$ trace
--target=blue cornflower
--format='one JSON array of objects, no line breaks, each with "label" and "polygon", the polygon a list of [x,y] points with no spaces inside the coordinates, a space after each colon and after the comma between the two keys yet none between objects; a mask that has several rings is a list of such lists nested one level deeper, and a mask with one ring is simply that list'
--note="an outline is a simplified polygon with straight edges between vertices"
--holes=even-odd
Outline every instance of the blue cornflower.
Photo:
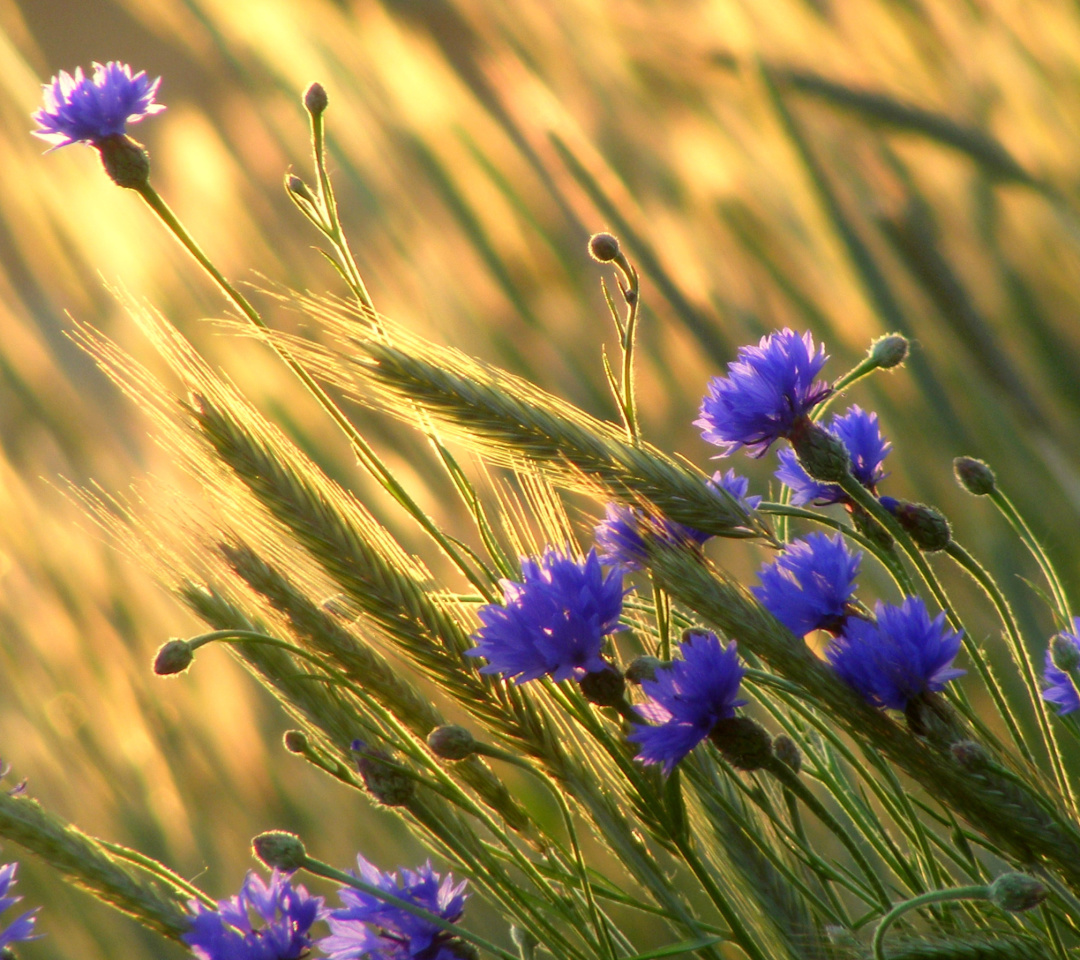
[{"label": "blue cornflower", "polygon": [[484,625],[473,637],[477,644],[466,655],[487,657],[488,663],[480,672],[497,673],[521,683],[549,674],[557,681],[581,677],[584,673],[604,671],[608,665],[601,654],[606,635],[618,630],[624,594],[622,568],[616,566],[605,575],[595,548],[583,561],[575,560],[549,545],[540,561],[524,557],[521,562],[523,582],[502,580],[505,605],[487,604],[477,614]]},{"label": "blue cornflower", "polygon": [[[317,945],[331,960],[370,957],[374,960],[460,960],[453,949],[451,935],[431,922],[364,892],[345,886],[338,891],[344,907],[330,911],[328,922],[333,935],[320,940]],[[383,891],[424,909],[453,924],[460,918],[464,910],[466,880],[456,885],[451,874],[442,879],[429,862],[416,871],[402,870],[400,879],[397,873],[383,873],[362,857],[358,857],[358,878]]]},{"label": "blue cornflower", "polygon": [[[194,914],[191,920],[191,929],[181,937],[199,960],[293,960],[307,955],[313,944],[309,931],[313,924],[327,916],[323,897],[311,897],[302,885],[293,887],[288,876],[274,869],[268,885],[255,872],[249,872],[238,896],[218,902],[218,910],[211,910],[197,900],[188,903]],[[257,930],[252,923],[252,912],[264,924]]]},{"label": "blue cornflower", "polygon": [[761,457],[774,441],[782,437],[788,437],[814,406],[830,395],[831,387],[826,381],[814,381],[827,359],[823,346],[816,350],[810,333],[801,336],[787,328],[762,338],[758,346],[740,347],[737,361],[728,365],[728,377],[713,377],[700,407],[700,418],[695,421],[706,441],[723,447],[725,456],[744,446],[753,457]]},{"label": "blue cornflower", "polygon": [[[845,414],[834,416],[827,429],[841,440],[849,452],[852,475],[864,486],[871,490],[887,476],[881,465],[893,446],[882,435],[876,413],[868,413],[854,404]],[[849,499],[839,485],[816,482],[810,477],[799,463],[794,450],[786,448],[779,451],[780,468],[774,475],[792,490],[792,503],[796,505],[814,504],[820,506],[836,503],[846,503]]]},{"label": "blue cornflower", "polygon": [[628,735],[628,739],[640,745],[639,757],[645,764],[662,763],[665,774],[669,774],[688,753],[711,733],[718,722],[733,717],[737,708],[747,702],[737,698],[744,670],[738,659],[736,643],[732,641],[725,648],[714,632],[694,632],[679,647],[682,658],[656,671],[656,680],[643,680],[641,686],[652,702],[635,707],[641,716],[660,725],[638,727]]},{"label": "blue cornflower", "polygon": [[[0,932],[0,951],[12,944],[37,939],[42,935],[33,934],[39,908],[35,908],[22,914]],[[15,881],[15,875],[18,864],[13,862],[0,866],[0,913],[4,912],[16,903],[22,900],[21,896],[8,894]]]},{"label": "blue cornflower", "polygon": [[[1080,709],[1080,694],[1070,673],[1054,663],[1054,646],[1060,646],[1068,660],[1080,660],[1080,617],[1073,618],[1073,632],[1063,631],[1053,638],[1045,656],[1045,670],[1043,678],[1046,685],[1042,694],[1044,700],[1057,705],[1058,715],[1064,715]],[[1059,663],[1063,652],[1059,649],[1058,655]]]},{"label": "blue cornflower", "polygon": [[840,677],[873,705],[899,710],[924,693],[940,691],[946,683],[964,674],[964,670],[952,668],[951,664],[959,651],[962,635],[946,625],[944,611],[932,620],[921,597],[906,597],[901,606],[877,603],[875,624],[855,617],[848,619],[843,632],[826,651],[827,658]]},{"label": "blue cornflower", "polygon": [[821,533],[811,533],[805,539],[793,541],[773,563],[764,565],[758,573],[762,586],[752,588],[752,592],[762,605],[793,633],[801,637],[813,630],[824,629],[836,633],[845,621],[862,557],[861,551],[851,552],[840,533],[831,538]]},{"label": "blue cornflower", "polygon": [[[607,565],[619,565],[629,570],[641,569],[647,561],[648,554],[645,536],[650,536],[672,545],[688,542],[702,544],[714,535],[661,517],[645,518],[639,509],[609,502],[604,520],[595,527],[595,538],[601,562]],[[725,473],[717,472],[705,484],[711,490],[723,489],[746,511],[755,510],[762,498],[758,496],[747,497],[748,480],[730,469]]]},{"label": "blue cornflower", "polygon": [[62,71],[44,88],[44,107],[33,114],[32,119],[40,125],[32,134],[52,144],[53,149],[76,142],[85,141],[97,145],[106,138],[124,136],[127,125],[164,110],[166,106],[153,102],[162,78],[151,80],[143,70],[133,75],[130,66],[113,60],[105,64],[95,63],[93,77],[86,77],[81,68],[76,68],[74,76]]}]

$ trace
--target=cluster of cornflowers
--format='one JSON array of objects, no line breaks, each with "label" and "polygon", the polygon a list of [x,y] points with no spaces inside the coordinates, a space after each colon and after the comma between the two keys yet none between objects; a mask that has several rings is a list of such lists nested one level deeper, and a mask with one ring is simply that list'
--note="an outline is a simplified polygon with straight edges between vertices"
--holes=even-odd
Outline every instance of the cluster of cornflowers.
[{"label": "cluster of cornflowers", "polygon": [[[190,930],[181,937],[198,960],[288,960],[317,955],[336,960],[364,957],[370,960],[459,960],[469,955],[458,940],[431,919],[387,902],[375,894],[344,886],[337,892],[343,906],[328,910],[322,897],[310,895],[303,885],[294,884],[290,875],[274,868],[268,883],[253,871],[248,874],[237,896],[219,902],[214,909],[192,900]],[[358,867],[353,876],[375,890],[409,904],[447,923],[456,923],[463,914],[466,882],[455,883],[451,874],[441,877],[428,862],[418,869],[386,874],[358,855]],[[329,926],[329,935],[317,939],[311,929],[321,922]]]}]

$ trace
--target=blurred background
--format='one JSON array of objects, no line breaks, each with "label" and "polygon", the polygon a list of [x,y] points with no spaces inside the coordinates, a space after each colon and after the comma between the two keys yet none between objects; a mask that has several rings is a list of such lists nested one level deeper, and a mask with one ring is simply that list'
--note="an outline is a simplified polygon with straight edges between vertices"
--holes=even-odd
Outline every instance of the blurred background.
[{"label": "blurred background", "polygon": [[[710,470],[708,449],[691,424],[706,383],[742,344],[784,324],[812,331],[829,345],[832,377],[854,364],[874,337],[895,330],[916,340],[908,368],[858,388],[852,399],[877,410],[895,447],[884,492],[941,506],[961,539],[999,576],[1037,650],[1052,628],[1040,599],[1024,582],[1037,574],[995,514],[954,486],[950,461],[962,453],[987,459],[1076,589],[1080,537],[1080,9],[1068,0],[767,0],[536,0],[514,4],[483,0],[0,0],[0,755],[46,806],[91,832],[157,856],[219,898],[234,893],[249,866],[248,838],[274,826],[303,832],[316,853],[346,866],[341,851],[360,850],[385,869],[423,857],[391,817],[375,811],[280,748],[285,717],[224,650],[209,650],[181,681],[155,679],[149,661],[164,639],[197,633],[200,626],[101,534],[64,492],[70,483],[120,491],[186,484],[137,411],[67,338],[74,319],[97,326],[154,369],[161,368],[105,285],[120,285],[157,306],[333,475],[362,493],[408,546],[416,534],[355,469],[346,446],[270,352],[203,322],[227,314],[222,298],[135,196],[111,184],[92,150],[77,145],[46,156],[29,132],[42,84],[59,70],[116,58],[164,79],[159,96],[169,110],[130,131],[151,149],[154,184],[233,281],[345,292],[281,187],[288,170],[310,178],[303,90],[315,79],[328,89],[331,166],[345,224],[378,309],[430,336],[511,368],[602,417],[615,417],[599,356],[616,345],[585,240],[600,228],[616,233],[645,278],[639,401],[647,437]],[[22,890],[48,936],[21,951],[28,959],[182,956],[5,845],[2,859],[23,858]],[[446,488],[416,464],[420,445],[395,424],[357,414],[370,438],[422,503],[448,524]],[[998,643],[992,617],[958,581],[959,603],[992,652]],[[713,556],[749,576],[763,557],[745,548],[717,543]],[[254,292],[276,327],[304,332],[301,319]],[[735,463],[765,493],[773,462]]]}]

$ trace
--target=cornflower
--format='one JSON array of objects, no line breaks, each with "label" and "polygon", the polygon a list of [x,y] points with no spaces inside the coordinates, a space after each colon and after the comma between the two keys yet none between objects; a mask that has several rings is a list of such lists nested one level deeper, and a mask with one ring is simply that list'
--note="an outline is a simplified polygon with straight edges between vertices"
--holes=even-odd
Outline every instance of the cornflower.
[{"label": "cornflower", "polygon": [[788,437],[806,421],[809,411],[830,394],[832,388],[826,381],[814,381],[827,359],[823,346],[815,349],[811,333],[801,336],[787,328],[761,338],[758,346],[740,347],[737,361],[728,365],[728,377],[713,377],[700,407],[700,418],[694,422],[701,429],[703,439],[724,448],[723,457],[743,447],[754,457],[761,457],[777,439]]},{"label": "cornflower", "polygon": [[[199,960],[294,960],[307,955],[313,944],[309,931],[313,924],[327,917],[323,897],[311,897],[303,886],[292,887],[289,877],[274,868],[268,886],[255,872],[249,872],[238,895],[228,900],[219,901],[217,910],[211,910],[196,900],[189,903],[194,915],[191,919],[191,929],[181,937]],[[252,924],[251,913],[264,923],[258,930]]]},{"label": "cornflower", "polygon": [[764,565],[758,573],[762,585],[750,589],[760,603],[793,633],[801,637],[818,628],[838,633],[846,622],[862,555],[860,551],[851,552],[841,534],[829,537],[821,533],[811,533],[804,539],[793,541],[773,563]]},{"label": "cornflower", "polygon": [[715,633],[704,631],[691,632],[679,648],[682,659],[658,669],[654,680],[644,679],[640,685],[651,701],[635,708],[642,717],[659,725],[637,727],[627,738],[640,746],[638,757],[645,764],[661,763],[666,776],[695,747],[711,734],[720,721],[733,717],[736,709],[747,702],[737,698],[744,670],[739,661],[735,640],[724,647]]},{"label": "cornflower", "polygon": [[[35,908],[22,914],[0,932],[0,953],[5,953],[11,944],[37,939],[41,936],[33,933],[39,908]],[[6,912],[7,909],[22,900],[22,896],[8,894],[15,881],[15,876],[18,866],[16,861],[0,866],[0,913]]]},{"label": "cornflower", "polygon": [[1044,700],[1056,704],[1059,716],[1068,714],[1080,709],[1080,696],[1070,671],[1080,665],[1080,617],[1073,618],[1073,632],[1063,631],[1053,638],[1046,652],[1044,679],[1046,685],[1042,694]]},{"label": "cornflower", "polygon": [[[893,446],[881,434],[877,414],[864,411],[854,404],[844,415],[834,416],[827,429],[842,441],[849,454],[851,473],[860,483],[871,491],[888,475],[881,465]],[[839,485],[823,483],[813,480],[801,466],[793,449],[784,447],[778,454],[781,466],[774,475],[792,490],[792,503],[796,505],[813,504],[819,506],[849,502],[849,498]]]},{"label": "cornflower", "polygon": [[505,605],[487,604],[477,613],[484,626],[473,636],[477,646],[465,652],[470,656],[485,657],[489,662],[480,672],[501,674],[519,684],[547,675],[558,681],[604,671],[609,665],[602,655],[605,637],[622,628],[619,623],[624,595],[622,567],[614,567],[605,575],[595,548],[581,562],[550,546],[539,560],[524,558],[521,563],[523,581],[502,580]]},{"label": "cornflower", "polygon": [[898,606],[878,602],[875,609],[876,623],[853,617],[848,619],[843,632],[826,652],[826,657],[841,678],[873,705],[903,711],[910,702],[926,693],[941,691],[946,683],[964,674],[965,670],[953,668],[951,664],[959,651],[962,634],[946,626],[944,611],[931,619],[922,598],[909,596]]},{"label": "cornflower", "polygon": [[[352,887],[343,887],[338,891],[344,907],[330,911],[328,921],[332,935],[318,941],[317,946],[332,960],[368,957],[372,960],[460,960],[454,936],[432,922]],[[464,909],[466,880],[456,885],[451,874],[441,878],[429,861],[416,871],[402,869],[400,878],[397,873],[384,873],[358,855],[358,878],[369,884],[453,923],[460,919]]]}]

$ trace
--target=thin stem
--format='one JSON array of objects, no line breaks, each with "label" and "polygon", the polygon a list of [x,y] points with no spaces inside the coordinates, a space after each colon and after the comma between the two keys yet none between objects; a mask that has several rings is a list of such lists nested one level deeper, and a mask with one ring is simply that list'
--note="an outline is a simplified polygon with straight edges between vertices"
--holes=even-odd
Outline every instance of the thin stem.
[{"label": "thin stem", "polygon": [[896,905],[881,921],[876,930],[871,944],[873,960],[885,960],[883,949],[884,936],[889,927],[906,912],[932,903],[961,900],[984,900],[989,898],[989,888],[985,886],[970,886],[943,890],[931,891]]}]

